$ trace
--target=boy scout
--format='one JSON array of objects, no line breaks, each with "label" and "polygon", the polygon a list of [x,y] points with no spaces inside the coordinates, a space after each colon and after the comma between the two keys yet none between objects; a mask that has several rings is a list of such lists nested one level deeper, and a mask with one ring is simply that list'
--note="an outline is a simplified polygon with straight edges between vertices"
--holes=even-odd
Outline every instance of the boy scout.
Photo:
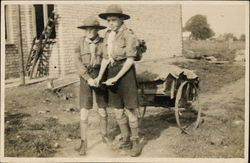
[{"label": "boy scout", "polygon": [[[107,8],[106,13],[99,14],[99,17],[106,20],[108,24],[109,28],[106,33],[104,39],[103,54],[104,58],[102,61],[101,68],[98,76],[95,80],[98,84],[107,68],[108,72],[108,80],[104,83],[108,86],[109,98],[109,104],[114,110],[117,122],[121,131],[122,138],[121,148],[126,149],[131,148],[131,140],[132,144],[131,156],[137,156],[141,153],[141,148],[139,144],[138,123],[138,119],[135,111],[139,106],[137,91],[137,85],[135,68],[134,63],[134,59],[136,56],[137,51],[136,48],[136,42],[137,40],[132,30],[128,29],[123,22],[131,17],[123,13],[121,8],[117,5],[111,5]],[[131,139],[130,136],[130,131],[131,133]]]},{"label": "boy scout", "polygon": [[87,136],[88,114],[90,108],[91,110],[93,103],[93,91],[95,94],[96,100],[98,107],[98,112],[100,116],[100,125],[102,136],[103,142],[107,141],[107,114],[106,110],[107,102],[107,92],[103,89],[99,88],[95,88],[94,85],[93,79],[97,77],[99,71],[102,58],[102,49],[103,39],[98,35],[98,31],[107,28],[100,25],[98,21],[95,17],[91,16],[84,20],[83,25],[78,27],[79,28],[85,30],[85,36],[81,37],[77,44],[75,51],[75,58],[77,70],[80,76],[80,100],[79,98],[80,104],[80,124],[81,142],[80,146],[78,150],[81,155],[85,155],[87,146]]}]

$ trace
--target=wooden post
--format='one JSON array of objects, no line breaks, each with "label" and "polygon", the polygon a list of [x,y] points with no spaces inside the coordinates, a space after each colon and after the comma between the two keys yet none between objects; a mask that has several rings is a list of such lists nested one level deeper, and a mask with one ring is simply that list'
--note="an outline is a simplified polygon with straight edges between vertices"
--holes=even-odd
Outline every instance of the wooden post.
[{"label": "wooden post", "polygon": [[25,74],[24,65],[23,50],[22,35],[21,17],[21,7],[22,6],[18,5],[18,20],[17,18],[18,22],[18,37],[19,35],[18,39],[19,37],[18,42],[18,50],[20,58],[20,71],[21,85],[25,85]]}]

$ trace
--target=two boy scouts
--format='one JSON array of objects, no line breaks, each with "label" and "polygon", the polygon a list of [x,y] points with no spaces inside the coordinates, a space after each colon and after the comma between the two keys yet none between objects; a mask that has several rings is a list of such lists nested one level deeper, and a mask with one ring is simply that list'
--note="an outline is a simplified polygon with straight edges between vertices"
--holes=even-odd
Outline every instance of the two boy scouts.
[{"label": "two boy scouts", "polygon": [[[79,149],[80,155],[85,155],[87,147],[87,136],[88,114],[90,108],[91,110],[93,103],[93,92],[95,93],[96,101],[98,108],[98,112],[100,116],[100,125],[103,143],[110,141],[107,135],[107,115],[106,106],[112,108],[115,114],[116,119],[121,132],[122,138],[119,148],[124,150],[131,149],[130,155],[134,157],[140,155],[142,149],[139,143],[140,139],[139,137],[138,120],[136,110],[139,106],[137,91],[137,85],[135,68],[134,63],[137,53],[137,39],[132,30],[126,27],[124,20],[130,19],[130,16],[123,13],[122,9],[117,5],[110,5],[104,13],[99,14],[99,17],[107,21],[108,25],[108,29],[105,34],[104,38],[102,38],[98,35],[98,31],[107,28],[100,25],[97,19],[90,17],[85,20],[83,26],[77,27],[86,31],[85,36],[79,39],[75,54],[77,69],[80,76],[80,123],[81,143]],[[103,89],[104,83],[107,87],[107,89]]]}]

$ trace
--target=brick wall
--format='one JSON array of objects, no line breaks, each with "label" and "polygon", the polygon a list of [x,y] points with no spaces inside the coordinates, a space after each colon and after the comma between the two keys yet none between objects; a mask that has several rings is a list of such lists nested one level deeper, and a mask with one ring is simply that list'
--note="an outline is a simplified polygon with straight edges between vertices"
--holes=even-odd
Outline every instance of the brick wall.
[{"label": "brick wall", "polygon": [[8,15],[8,20],[7,20],[9,24],[8,24],[7,28],[9,28],[8,37],[8,42],[6,42],[5,49],[5,78],[7,79],[13,77],[18,77],[19,75],[19,58],[17,46],[17,31],[13,29],[17,29],[18,28],[17,19],[17,6],[15,5],[8,5],[6,11]]},{"label": "brick wall", "polygon": [[[133,29],[136,34],[140,38],[145,40],[149,49],[145,55],[144,59],[152,59],[169,57],[182,55],[181,26],[181,9],[179,5],[122,5],[124,12],[130,15],[131,19],[127,20],[126,23],[129,28]],[[62,74],[66,74],[75,72],[73,57],[73,53],[75,44],[75,39],[82,35],[83,35],[83,31],[75,28],[80,25],[83,19],[90,15],[100,13],[105,11],[108,5],[56,5],[56,11],[61,17],[59,24],[57,28],[57,45],[59,49],[57,50],[54,47],[53,51],[57,51],[52,55],[57,56],[59,61],[50,67],[55,67],[59,68]],[[53,72],[51,68],[50,74],[53,74],[54,72],[58,72],[58,69]],[[106,21],[100,20],[102,24],[106,25]],[[49,62],[52,63],[53,61]]]},{"label": "brick wall", "polygon": [[[136,35],[140,38],[145,40],[147,44],[148,50],[143,59],[152,59],[169,57],[182,55],[181,26],[181,14],[179,5],[147,5],[122,5],[124,12],[130,15],[131,19],[127,20],[126,23],[129,28],[133,29]],[[80,25],[83,19],[90,15],[97,15],[97,14],[105,11],[108,5],[61,5],[55,5],[55,11],[59,14],[60,18],[59,23],[56,27],[56,43],[53,48],[50,60],[50,74],[51,78],[75,72],[74,60],[73,59],[73,54],[75,46],[75,42],[79,36],[84,34],[83,30],[75,28]],[[35,36],[34,25],[34,20],[33,5],[21,5],[21,12],[23,43],[24,59],[26,63],[33,37]],[[11,42],[14,46],[12,47],[17,47],[18,36],[17,35],[18,26],[17,22],[18,10],[17,5],[10,5],[9,9],[11,22]],[[14,60],[17,62],[18,54],[13,53],[15,50],[8,49],[6,44],[6,76],[12,76],[8,74],[13,74],[14,69],[9,69],[11,61]],[[106,25],[105,21],[100,19],[101,24]],[[102,35],[103,31],[99,33]]]},{"label": "brick wall", "polygon": [[[20,63],[19,60],[20,60],[18,52],[18,42],[19,34],[18,36],[19,25],[17,19],[18,21],[18,6],[16,5],[7,5],[8,19],[9,34],[10,36],[9,40],[6,42],[5,49],[6,53],[5,54],[5,78],[17,77],[20,75],[18,75],[20,71],[19,67]],[[21,5],[21,18],[22,36],[22,40],[23,52],[25,64],[28,56],[31,45],[32,39],[34,36],[33,26],[32,11],[32,5]]]},{"label": "brick wall", "polygon": [[17,78],[15,77],[19,77],[19,71],[20,73],[19,66],[20,68],[19,63],[19,57],[18,50],[16,46],[17,45],[11,44],[9,44],[5,46],[5,55],[6,53],[5,62],[5,79],[11,78],[12,77]]}]

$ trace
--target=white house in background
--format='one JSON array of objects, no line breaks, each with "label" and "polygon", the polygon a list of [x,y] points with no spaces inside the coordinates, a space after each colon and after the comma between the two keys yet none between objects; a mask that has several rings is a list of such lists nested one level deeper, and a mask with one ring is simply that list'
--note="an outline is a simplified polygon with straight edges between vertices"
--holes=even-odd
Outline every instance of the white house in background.
[{"label": "white house in background", "polygon": [[191,32],[185,31],[187,32],[182,32],[182,36],[183,40],[189,40],[191,35]]}]

